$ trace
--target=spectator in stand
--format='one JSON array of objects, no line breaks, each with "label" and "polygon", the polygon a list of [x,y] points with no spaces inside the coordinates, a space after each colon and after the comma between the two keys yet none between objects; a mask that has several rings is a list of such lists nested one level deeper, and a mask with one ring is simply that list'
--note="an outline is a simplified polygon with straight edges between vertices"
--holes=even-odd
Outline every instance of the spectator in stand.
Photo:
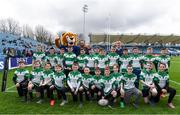
[{"label": "spectator in stand", "polygon": [[16,51],[16,55],[18,58],[22,58],[23,56],[22,52],[18,49]]},{"label": "spectator in stand", "polygon": [[81,40],[80,39],[79,44],[80,49],[84,49],[86,54],[88,54],[88,49],[86,45],[85,44],[85,40]]},{"label": "spectator in stand", "polygon": [[123,51],[122,42],[120,41],[116,41],[115,44],[116,49],[116,53],[120,55],[121,57],[123,53]]},{"label": "spectator in stand", "polygon": [[85,53],[89,55],[89,51],[92,49],[90,45],[91,44],[88,44],[86,45],[87,49],[87,53]]},{"label": "spectator in stand", "polygon": [[7,51],[7,48],[4,48],[3,51],[4,56],[5,55]]},{"label": "spectator in stand", "polygon": [[32,50],[28,50],[26,56],[27,57],[32,57],[33,53]]}]

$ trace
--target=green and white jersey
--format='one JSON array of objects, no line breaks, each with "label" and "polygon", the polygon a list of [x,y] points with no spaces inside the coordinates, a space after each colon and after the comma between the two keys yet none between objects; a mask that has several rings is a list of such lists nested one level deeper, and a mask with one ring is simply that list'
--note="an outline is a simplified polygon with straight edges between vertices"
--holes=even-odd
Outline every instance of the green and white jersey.
[{"label": "green and white jersey", "polygon": [[84,74],[82,74],[82,86],[83,84],[84,88],[89,89],[90,85],[92,85],[92,81],[93,81],[92,75],[88,74],[90,75]]},{"label": "green and white jersey", "polygon": [[138,54],[132,54],[131,57],[132,63],[132,67],[135,68],[141,68],[141,66],[142,56]]},{"label": "green and white jersey", "polygon": [[155,77],[157,83],[158,83],[161,88],[164,88],[168,83],[169,85],[169,74],[168,76],[167,72],[163,71],[165,72],[160,72],[159,70],[159,72],[155,74],[156,79]]},{"label": "green and white jersey", "polygon": [[[140,80],[143,80],[146,84],[150,84],[149,85],[153,83],[153,79],[155,76],[155,74],[152,70],[148,71],[145,69],[144,68],[142,72],[141,70],[140,76]],[[149,87],[143,84],[143,88],[147,88]]]},{"label": "green and white jersey", "polygon": [[15,81],[13,82],[21,83],[23,80],[28,79],[29,75],[29,71],[27,70],[18,68],[15,72],[14,75],[15,73],[15,78],[14,79]]},{"label": "green and white jersey", "polygon": [[124,85],[124,89],[127,90],[134,88],[135,88],[135,84],[137,77],[136,75],[132,73],[132,74],[125,73],[123,79],[122,77],[122,82]]},{"label": "green and white jersey", "polygon": [[63,66],[64,56],[61,54],[57,54],[55,57],[56,64],[60,64],[63,68],[64,64]]},{"label": "green and white jersey", "polygon": [[120,86],[121,78],[122,80],[123,76],[121,73],[117,72],[117,73],[114,72],[110,75],[115,78],[116,86],[116,88],[119,88]]},{"label": "green and white jersey", "polygon": [[159,63],[163,63],[166,64],[166,68],[168,69],[169,68],[170,60],[170,56],[166,55],[161,55],[157,57],[156,58],[156,59],[158,63],[159,66]]},{"label": "green and white jersey", "polygon": [[93,84],[99,89],[101,89],[101,80],[103,76],[102,75],[96,76],[98,75],[94,75],[93,78]]},{"label": "green and white jersey", "polygon": [[42,61],[45,57],[45,53],[43,52],[35,52],[33,55],[33,60],[35,61],[39,60],[41,63]]},{"label": "green and white jersey", "polygon": [[78,87],[78,83],[80,82],[80,84],[82,80],[82,76],[80,72],[78,71],[71,71],[68,75],[67,82],[70,88],[74,88]]},{"label": "green and white jersey", "polygon": [[[48,82],[48,83],[46,84],[48,85],[52,85],[52,79],[54,75],[54,72],[51,70],[45,70],[43,71],[43,75],[41,79],[41,81],[42,79],[44,83]],[[49,82],[47,81],[51,81]]]},{"label": "green and white jersey", "polygon": [[146,54],[148,55],[144,55],[142,58],[142,59],[145,65],[148,61],[149,62],[155,63],[154,62],[156,59],[156,57],[151,54]]},{"label": "green and white jersey", "polygon": [[87,67],[88,67],[92,70],[94,70],[95,63],[96,57],[92,54],[86,56],[87,63]]},{"label": "green and white jersey", "polygon": [[77,61],[79,65],[79,66],[81,69],[85,67],[87,62],[87,55],[86,54],[82,54],[77,57]]},{"label": "green and white jersey", "polygon": [[101,85],[103,89],[105,95],[108,95],[112,90],[116,88],[116,83],[115,85],[116,81],[115,83],[116,80],[113,76],[109,75],[111,76],[106,77],[108,76],[103,76],[101,80]]},{"label": "green and white jersey", "polygon": [[119,60],[119,55],[116,53],[110,52],[107,56],[109,60],[109,64],[110,68],[112,68],[114,64],[118,64]]},{"label": "green and white jersey", "polygon": [[30,76],[30,80],[31,80],[33,84],[38,85],[40,84],[41,79],[43,76],[43,70],[44,72],[43,68],[36,68],[32,70]]},{"label": "green and white jersey", "polygon": [[101,69],[104,69],[107,64],[109,64],[109,60],[107,56],[103,55],[99,55],[96,59],[97,66]]},{"label": "green and white jersey", "polygon": [[99,56],[99,53],[94,53],[93,55],[96,60]]},{"label": "green and white jersey", "polygon": [[64,54],[64,59],[66,67],[70,67],[71,68],[73,64],[76,59],[76,54],[75,54],[71,52],[68,52]]},{"label": "green and white jersey", "polygon": [[124,73],[126,72],[127,67],[132,61],[130,55],[121,55],[123,56],[119,57],[120,69],[121,72]]},{"label": "green and white jersey", "polygon": [[53,86],[54,84],[57,89],[62,89],[60,88],[65,87],[66,79],[66,77],[64,73],[62,72],[55,72],[53,78]]},{"label": "green and white jersey", "polygon": [[45,58],[45,62],[47,62],[51,63],[51,66],[54,67],[55,65],[55,61],[56,63],[55,59],[56,55],[54,54],[48,54]]}]

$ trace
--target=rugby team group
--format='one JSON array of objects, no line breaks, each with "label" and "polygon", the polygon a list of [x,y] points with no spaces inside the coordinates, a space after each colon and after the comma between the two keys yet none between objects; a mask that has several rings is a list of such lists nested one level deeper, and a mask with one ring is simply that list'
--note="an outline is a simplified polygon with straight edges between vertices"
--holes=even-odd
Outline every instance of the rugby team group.
[{"label": "rugby team group", "polygon": [[[79,101],[79,107],[84,106],[83,101],[97,101],[101,105],[107,101],[108,107],[114,107],[117,102],[122,109],[127,106],[130,102],[132,95],[134,100],[132,104],[135,108],[139,107],[139,100],[142,96],[145,103],[155,106],[159,102],[161,98],[165,97],[168,92],[169,96],[167,102],[167,106],[170,108],[175,108],[172,102],[174,97],[176,94],[176,90],[169,86],[169,77],[168,72],[170,65],[170,57],[166,48],[162,48],[158,56],[153,54],[153,48],[148,46],[146,53],[142,55],[137,47],[133,47],[132,49],[128,49],[124,47],[120,49],[123,52],[120,54],[115,46],[111,46],[110,51],[106,52],[106,50],[100,47],[91,48],[87,52],[84,48],[80,48],[80,54],[78,55],[73,52],[73,47],[62,48],[58,51],[53,47],[49,48],[49,51],[45,53],[41,45],[37,45],[37,51],[33,55],[33,62],[31,71],[25,68],[25,61],[22,59],[20,59],[18,68],[15,72],[13,77],[13,81],[17,89],[18,94],[22,101],[28,102],[37,99],[37,103],[42,104],[45,100],[45,94],[47,94],[47,98],[50,100],[50,104],[52,107],[55,103],[55,100],[59,99],[60,101],[59,106],[63,106],[71,100],[67,98],[67,93],[70,93],[72,95],[72,99],[75,105]],[[35,91],[36,96],[33,96],[33,91]],[[57,93],[57,98],[53,95]]]}]

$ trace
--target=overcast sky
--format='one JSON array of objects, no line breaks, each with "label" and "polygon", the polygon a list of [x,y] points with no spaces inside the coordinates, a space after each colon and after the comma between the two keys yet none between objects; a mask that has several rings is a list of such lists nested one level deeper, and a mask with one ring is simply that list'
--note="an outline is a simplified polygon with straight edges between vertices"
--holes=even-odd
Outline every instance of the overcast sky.
[{"label": "overcast sky", "polygon": [[110,26],[110,32],[122,34],[123,33],[145,33],[156,34],[154,33],[169,34],[173,33],[176,34],[180,34],[180,0],[0,0],[0,19],[5,18],[11,17],[20,22],[20,24],[28,24],[34,28],[37,24],[42,25],[49,30],[54,33],[61,31],[72,31],[78,33],[82,32],[83,19],[83,15],[82,8],[84,4],[88,4],[88,12],[86,16],[86,31],[94,33],[102,33],[107,32],[108,23]]}]

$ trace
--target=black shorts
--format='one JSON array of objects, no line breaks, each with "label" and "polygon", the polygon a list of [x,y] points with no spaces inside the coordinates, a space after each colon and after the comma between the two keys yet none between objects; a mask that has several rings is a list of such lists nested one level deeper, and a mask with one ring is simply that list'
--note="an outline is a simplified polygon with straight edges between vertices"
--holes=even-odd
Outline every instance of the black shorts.
[{"label": "black shorts", "polygon": [[102,89],[99,88],[95,86],[95,88],[94,89],[90,89],[95,93],[102,92]]},{"label": "black shorts", "polygon": [[121,96],[120,89],[121,88],[117,88],[115,91],[117,92],[117,97]]},{"label": "black shorts", "polygon": [[143,87],[142,92],[143,97],[148,97],[149,95],[150,88],[144,88]]},{"label": "black shorts", "polygon": [[33,85],[32,89],[35,89],[36,92],[40,92],[40,88],[39,84],[33,83],[32,83]]},{"label": "black shorts", "polygon": [[107,99],[112,97],[111,92],[114,91],[116,90],[111,90],[111,91],[110,90],[108,94],[103,97],[106,99]]},{"label": "black shorts", "polygon": [[23,88],[21,89],[27,89],[29,81],[25,80],[19,83],[21,85],[19,86]]}]

